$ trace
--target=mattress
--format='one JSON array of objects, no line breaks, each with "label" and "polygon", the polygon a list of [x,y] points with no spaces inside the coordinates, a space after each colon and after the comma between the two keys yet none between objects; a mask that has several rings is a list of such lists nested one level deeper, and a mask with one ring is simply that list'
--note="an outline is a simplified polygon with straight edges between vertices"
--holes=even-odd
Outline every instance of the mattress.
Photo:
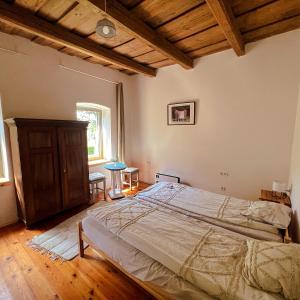
[{"label": "mattress", "polygon": [[198,288],[184,280],[168,269],[159,263],[105,229],[94,217],[90,216],[82,220],[83,229],[88,238],[94,242],[96,246],[104,252],[111,258],[122,266],[125,270],[139,279],[145,282],[151,283],[170,295],[170,298],[181,300],[188,299],[194,300],[199,299],[208,300],[214,299]]},{"label": "mattress", "polygon": [[175,211],[185,214],[189,216],[224,228],[255,239],[280,242],[284,241],[282,235],[278,229],[269,224],[264,223],[251,220],[241,214],[249,208],[252,201],[234,198],[194,188],[181,184],[176,184],[164,182],[160,182],[151,186],[137,194],[135,198],[140,199],[164,206]]}]

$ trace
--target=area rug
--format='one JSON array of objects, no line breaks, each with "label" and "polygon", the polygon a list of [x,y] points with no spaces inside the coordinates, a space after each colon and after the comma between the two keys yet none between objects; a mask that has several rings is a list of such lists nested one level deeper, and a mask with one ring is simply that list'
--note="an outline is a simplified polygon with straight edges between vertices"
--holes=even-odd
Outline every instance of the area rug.
[{"label": "area rug", "polygon": [[[66,220],[50,230],[42,234],[36,236],[27,244],[32,248],[42,254],[47,255],[53,260],[57,260],[64,261],[71,260],[79,254],[78,247],[78,229],[77,225],[79,221],[83,219],[87,214],[88,210],[96,208],[100,206],[105,206],[110,204],[113,202],[100,201],[70,218]],[[87,247],[86,243],[83,247]]]}]

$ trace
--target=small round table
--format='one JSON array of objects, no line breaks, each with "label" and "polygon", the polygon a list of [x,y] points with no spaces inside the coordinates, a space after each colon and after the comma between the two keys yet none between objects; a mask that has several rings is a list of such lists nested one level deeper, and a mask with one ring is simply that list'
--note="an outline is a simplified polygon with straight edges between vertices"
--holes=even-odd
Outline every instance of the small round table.
[{"label": "small round table", "polygon": [[124,197],[124,196],[122,192],[121,173],[121,170],[123,170],[127,168],[126,164],[125,164],[121,162],[113,162],[115,163],[110,163],[105,165],[104,168],[110,171],[111,173],[111,190],[109,193],[109,195],[112,200],[115,199],[119,199]]}]

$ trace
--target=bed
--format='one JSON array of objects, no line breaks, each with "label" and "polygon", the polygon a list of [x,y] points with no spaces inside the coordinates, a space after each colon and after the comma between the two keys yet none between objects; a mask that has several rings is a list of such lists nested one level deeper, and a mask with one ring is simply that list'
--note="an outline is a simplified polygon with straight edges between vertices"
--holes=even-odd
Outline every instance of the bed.
[{"label": "bed", "polygon": [[[84,255],[84,241],[124,273],[156,298],[161,299],[236,299],[240,300],[249,299],[284,299],[281,294],[263,291],[248,284],[242,275],[243,264],[246,260],[247,252],[247,244],[251,238],[193,217],[174,208],[138,198],[128,198],[108,206],[91,210],[88,217],[79,222],[79,244],[80,256]],[[275,243],[279,245],[285,244]]]},{"label": "bed", "polygon": [[250,207],[253,201],[246,200],[214,193],[177,183],[159,182],[138,193],[136,198],[158,204],[172,209],[190,216],[250,237],[262,240],[277,241],[283,241],[283,237],[289,242],[288,230],[280,230],[269,224],[252,220],[243,215]]}]

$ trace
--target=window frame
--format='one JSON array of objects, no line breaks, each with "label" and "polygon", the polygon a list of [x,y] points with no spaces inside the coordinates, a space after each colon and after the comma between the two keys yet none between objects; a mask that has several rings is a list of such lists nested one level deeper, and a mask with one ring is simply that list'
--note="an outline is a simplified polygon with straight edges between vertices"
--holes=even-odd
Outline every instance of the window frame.
[{"label": "window frame", "polygon": [[0,184],[2,184],[9,181],[9,171],[8,164],[7,149],[5,133],[4,122],[2,110],[1,94],[0,96],[0,166]]},{"label": "window frame", "polygon": [[81,121],[78,118],[77,112],[81,111],[86,112],[92,112],[97,114],[97,130],[99,134],[98,144],[99,154],[95,155],[89,155],[88,153],[88,160],[91,161],[95,161],[102,160],[104,159],[103,142],[103,134],[102,130],[103,122],[103,114],[102,109],[100,109],[89,107],[81,106],[77,106],[76,108],[76,112],[77,120]]}]

